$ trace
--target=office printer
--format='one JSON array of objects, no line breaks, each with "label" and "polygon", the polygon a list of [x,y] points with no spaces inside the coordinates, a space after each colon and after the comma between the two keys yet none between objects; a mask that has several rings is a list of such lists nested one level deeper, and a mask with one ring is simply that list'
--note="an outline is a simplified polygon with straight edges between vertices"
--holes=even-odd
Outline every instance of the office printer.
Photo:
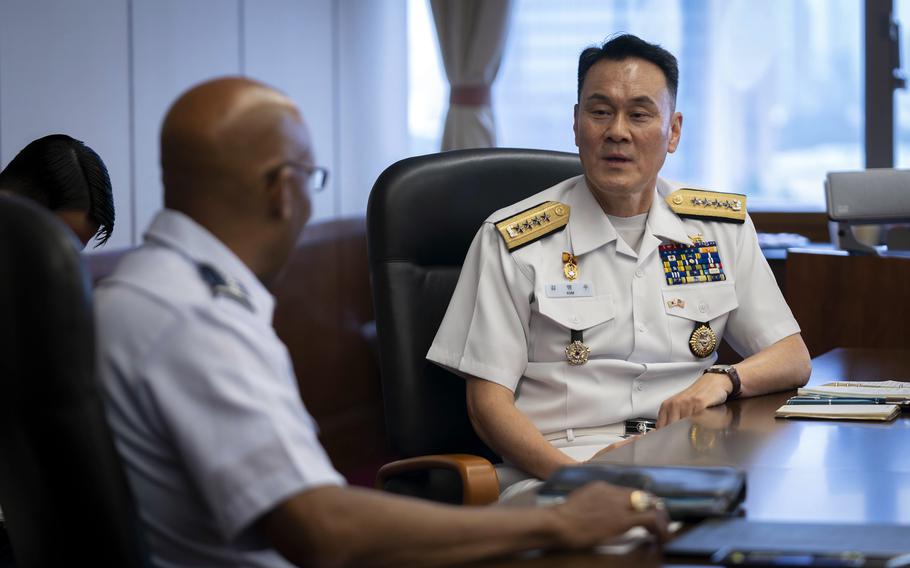
[{"label": "office printer", "polygon": [[[885,251],[910,250],[910,170],[882,168],[851,172],[831,172],[826,175],[825,188],[828,217],[832,224],[832,241],[835,246],[852,253],[869,254],[880,254]],[[887,248],[870,245],[859,241],[852,231],[856,225],[871,225],[876,224],[909,224],[903,227],[890,227],[886,237]]]}]

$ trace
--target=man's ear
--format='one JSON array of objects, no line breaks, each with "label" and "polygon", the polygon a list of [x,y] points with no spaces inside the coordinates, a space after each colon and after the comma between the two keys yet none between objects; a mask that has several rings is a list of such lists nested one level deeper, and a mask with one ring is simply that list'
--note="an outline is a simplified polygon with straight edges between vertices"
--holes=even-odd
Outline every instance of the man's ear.
[{"label": "man's ear", "polygon": [[268,203],[268,210],[271,216],[282,220],[289,219],[293,214],[293,193],[295,190],[289,169],[288,167],[282,167],[274,179],[266,188]]},{"label": "man's ear", "polygon": [[674,153],[676,150],[680,141],[683,118],[682,113],[678,112],[674,112],[671,118],[668,148],[668,153]]},{"label": "man's ear", "polygon": [[578,146],[578,116],[579,106],[576,102],[573,109],[573,130],[575,142],[575,145]]}]

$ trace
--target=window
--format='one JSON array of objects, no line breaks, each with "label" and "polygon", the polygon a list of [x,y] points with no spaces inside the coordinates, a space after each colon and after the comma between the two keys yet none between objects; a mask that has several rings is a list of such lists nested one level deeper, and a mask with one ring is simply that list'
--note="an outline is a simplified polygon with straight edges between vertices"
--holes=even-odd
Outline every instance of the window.
[{"label": "window", "polygon": [[[895,155],[895,167],[904,168],[910,168],[910,90],[905,88],[896,90],[894,99]],[[895,19],[899,22],[901,27],[900,56],[901,65],[904,69],[910,59],[910,10],[910,0],[896,0],[893,7]]]},{"label": "window", "polygon": [[408,125],[411,155],[420,155],[439,151],[441,143],[444,115],[448,102],[448,82],[444,75],[443,66],[428,0],[408,0]]},{"label": "window", "polygon": [[[827,171],[863,168],[862,5],[858,0],[772,0],[760,3],[744,0],[717,2],[694,0],[517,0],[502,66],[493,92],[499,145],[575,151],[572,130],[572,109],[576,99],[576,68],[579,51],[617,32],[630,32],[670,49],[680,60],[680,85],[677,108],[685,115],[680,149],[667,159],[662,176],[715,190],[748,193],[752,210],[822,210],[824,206],[823,181]],[[412,66],[411,117],[422,116],[422,122],[411,121],[411,135],[427,152],[437,149],[447,92],[445,78],[437,71],[441,88],[429,87],[433,75],[424,70],[418,77]],[[425,1],[411,0],[412,17],[422,10],[432,33],[421,35],[435,44],[410,45],[412,57],[425,63],[440,59]],[[411,41],[420,40],[412,29]],[[411,18],[416,25],[424,16]]]}]

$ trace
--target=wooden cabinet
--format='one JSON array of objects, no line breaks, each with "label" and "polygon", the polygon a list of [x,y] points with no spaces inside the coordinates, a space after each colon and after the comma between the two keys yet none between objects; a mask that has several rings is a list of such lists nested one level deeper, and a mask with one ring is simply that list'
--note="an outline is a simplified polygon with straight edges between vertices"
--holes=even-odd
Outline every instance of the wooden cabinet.
[{"label": "wooden cabinet", "polygon": [[802,334],[812,356],[817,356],[836,347],[895,348],[910,348],[910,257],[884,256],[850,256],[838,251],[818,252],[805,252],[794,250],[789,253],[786,263],[786,298],[802,330]]}]

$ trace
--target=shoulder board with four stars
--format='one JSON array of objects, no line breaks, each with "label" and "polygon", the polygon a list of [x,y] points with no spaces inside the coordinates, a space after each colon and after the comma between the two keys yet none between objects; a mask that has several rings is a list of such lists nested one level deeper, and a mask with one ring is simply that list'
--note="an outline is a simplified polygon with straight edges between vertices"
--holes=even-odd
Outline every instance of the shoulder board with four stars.
[{"label": "shoulder board with four stars", "polygon": [[675,191],[666,197],[666,201],[673,211],[681,217],[733,223],[744,223],[746,215],[746,196],[742,194],[715,192],[686,188]]},{"label": "shoulder board with four stars", "polygon": [[523,211],[515,215],[495,223],[497,229],[503,238],[508,249],[512,251],[531,243],[551,233],[564,229],[568,223],[570,215],[570,206],[556,201],[547,201]]}]

